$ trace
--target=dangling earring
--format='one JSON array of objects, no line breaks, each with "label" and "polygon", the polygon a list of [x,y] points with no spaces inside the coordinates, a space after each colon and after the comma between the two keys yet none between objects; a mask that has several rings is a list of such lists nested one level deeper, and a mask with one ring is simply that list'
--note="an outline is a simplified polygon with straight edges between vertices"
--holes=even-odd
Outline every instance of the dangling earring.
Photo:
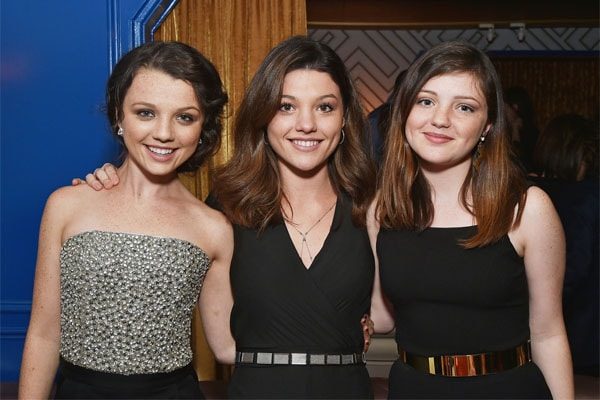
[{"label": "dangling earring", "polygon": [[200,146],[203,142],[202,137],[200,137],[198,143]]},{"label": "dangling earring", "polygon": [[120,125],[119,128],[117,132],[118,137],[119,136],[123,136],[123,134],[124,132],[122,127]]},{"label": "dangling earring", "polygon": [[345,140],[345,133],[343,127],[341,130],[341,135],[342,137],[339,143],[338,142],[338,146],[342,144]]},{"label": "dangling earring", "polygon": [[473,165],[476,170],[479,166],[480,160],[481,155],[483,151],[483,146],[485,141],[486,135],[486,133],[482,133],[479,139],[479,141],[476,147],[475,152],[473,158]]}]

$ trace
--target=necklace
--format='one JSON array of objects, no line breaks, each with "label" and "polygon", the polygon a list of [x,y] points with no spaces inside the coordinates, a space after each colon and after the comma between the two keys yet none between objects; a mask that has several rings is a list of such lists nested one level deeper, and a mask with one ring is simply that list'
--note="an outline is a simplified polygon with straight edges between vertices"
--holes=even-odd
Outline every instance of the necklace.
[{"label": "necklace", "polygon": [[325,212],[318,220],[316,220],[310,228],[304,232],[300,231],[294,224],[293,221],[289,221],[292,228],[298,232],[302,239],[301,244],[300,254],[300,258],[302,259],[305,246],[307,251],[310,263],[313,261],[313,256],[310,250],[307,240],[307,236],[313,228],[317,226],[326,215],[333,209],[337,202],[337,199]]}]

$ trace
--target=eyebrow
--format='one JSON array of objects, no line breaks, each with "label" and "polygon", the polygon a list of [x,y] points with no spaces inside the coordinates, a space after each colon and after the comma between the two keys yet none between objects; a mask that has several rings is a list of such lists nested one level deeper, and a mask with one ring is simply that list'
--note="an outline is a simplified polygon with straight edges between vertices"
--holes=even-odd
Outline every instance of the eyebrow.
[{"label": "eyebrow", "polygon": [[[455,99],[466,100],[472,100],[478,103],[479,105],[480,101],[478,99],[471,96],[456,96]],[[420,90],[419,93],[427,93],[432,94],[437,96],[438,95],[437,92],[429,90]]]},{"label": "eyebrow", "polygon": [[[338,97],[333,94],[327,94],[318,97],[317,100],[322,100],[328,98],[338,99]],[[297,98],[295,96],[283,94],[282,97],[283,98],[289,99],[292,100],[297,100]]]},{"label": "eyebrow", "polygon": [[[191,105],[187,106],[184,106],[177,109],[177,111],[195,110],[199,112],[201,112],[201,111],[198,107]],[[143,106],[153,108],[157,107],[157,106],[151,103],[143,102],[137,102],[130,104],[133,106]]]}]

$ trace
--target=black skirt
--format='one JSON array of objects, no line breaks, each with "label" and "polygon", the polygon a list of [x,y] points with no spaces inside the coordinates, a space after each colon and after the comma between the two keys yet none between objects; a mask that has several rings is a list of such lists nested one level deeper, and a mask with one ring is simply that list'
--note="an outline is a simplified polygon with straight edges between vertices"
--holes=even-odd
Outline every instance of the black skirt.
[{"label": "black skirt", "polygon": [[434,375],[419,371],[399,360],[393,364],[389,378],[389,399],[550,399],[551,395],[542,373],[536,364],[532,362],[500,373],[469,377],[450,377]]},{"label": "black skirt", "polygon": [[205,399],[199,388],[197,377],[191,364],[179,369],[165,373],[126,375],[96,371],[75,365],[61,359],[55,399]]}]

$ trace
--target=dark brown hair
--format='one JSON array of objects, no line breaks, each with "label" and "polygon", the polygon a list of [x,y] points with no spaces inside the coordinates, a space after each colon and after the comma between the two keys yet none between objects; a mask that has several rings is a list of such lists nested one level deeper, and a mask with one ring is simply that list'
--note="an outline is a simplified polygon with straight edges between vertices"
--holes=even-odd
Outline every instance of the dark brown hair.
[{"label": "dark brown hair", "polygon": [[178,42],[149,42],[132,50],[123,56],[115,66],[106,86],[106,110],[112,132],[126,151],[122,137],[117,135],[118,125],[123,117],[123,102],[137,72],[142,68],[154,69],[165,73],[174,78],[185,81],[192,86],[204,117],[201,133],[202,144],[198,145],[194,154],[179,167],[177,172],[188,172],[195,171],[204,161],[209,156],[213,155],[218,149],[220,145],[222,124],[221,119],[222,112],[227,99],[219,74],[213,64],[196,49],[186,44]]},{"label": "dark brown hair", "polygon": [[547,177],[570,181],[577,181],[581,176],[582,167],[590,175],[597,174],[598,162],[598,132],[593,122],[579,115],[573,114],[563,114],[552,119],[539,137],[534,154],[534,160],[536,172]]},{"label": "dark brown hair", "polygon": [[345,117],[345,140],[328,159],[328,172],[334,188],[338,195],[347,194],[353,201],[353,222],[364,227],[366,211],[374,193],[374,167],[366,152],[368,138],[364,116],[354,85],[342,61],[336,53],[328,46],[303,36],[294,36],[280,43],[271,50],[258,69],[249,86],[238,111],[234,131],[235,148],[231,160],[216,173],[214,193],[223,211],[233,223],[260,230],[271,224],[282,220],[281,204],[285,197],[280,179],[277,157],[265,140],[267,126],[275,115],[280,106],[284,79],[287,73],[301,69],[314,70],[327,73],[340,89]]},{"label": "dark brown hair", "polygon": [[[473,151],[474,162],[461,188],[461,203],[475,216],[478,226],[477,233],[462,244],[468,248],[483,246],[498,240],[520,221],[527,188],[524,175],[509,157],[510,142],[506,132],[501,85],[494,66],[485,54],[470,44],[458,41],[452,41],[440,44],[427,51],[409,67],[398,94],[394,100],[390,127],[387,137],[377,214],[383,228],[422,230],[430,226],[434,213],[429,183],[421,172],[419,158],[409,145],[405,136],[406,121],[420,90],[431,78],[449,73],[468,72],[477,80],[488,105],[488,122],[491,126],[479,151]],[[514,211],[518,204],[518,212],[515,220]]]}]

